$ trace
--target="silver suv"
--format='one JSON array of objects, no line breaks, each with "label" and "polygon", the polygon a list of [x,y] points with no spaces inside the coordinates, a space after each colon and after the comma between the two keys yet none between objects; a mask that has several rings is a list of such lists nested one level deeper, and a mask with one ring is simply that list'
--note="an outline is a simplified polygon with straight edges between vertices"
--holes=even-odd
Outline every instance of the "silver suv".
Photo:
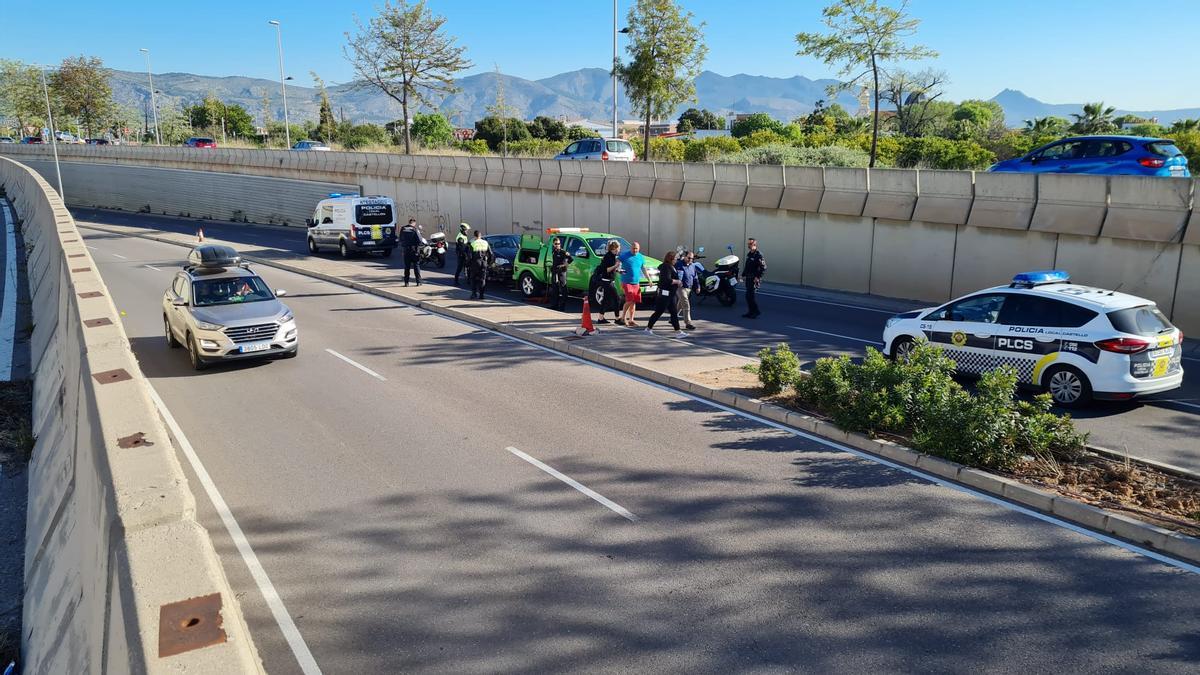
[{"label": "silver suv", "polygon": [[619,161],[635,161],[635,154],[633,148],[629,141],[618,138],[590,138],[573,142],[553,159],[560,160],[596,160]]},{"label": "silver suv", "polygon": [[262,279],[241,262],[235,251],[227,246],[207,244],[198,246],[189,254],[188,265],[178,272],[164,295],[162,306],[166,342],[171,349],[186,345],[194,370],[201,370],[213,362],[250,358],[271,357],[292,358],[298,354],[298,332],[292,311],[277,299],[287,293],[281,289],[273,292]]}]

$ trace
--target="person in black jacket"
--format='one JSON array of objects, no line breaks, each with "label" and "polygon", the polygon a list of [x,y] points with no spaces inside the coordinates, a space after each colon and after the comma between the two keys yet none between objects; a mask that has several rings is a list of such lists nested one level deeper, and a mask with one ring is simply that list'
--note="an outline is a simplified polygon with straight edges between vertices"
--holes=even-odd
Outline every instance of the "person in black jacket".
[{"label": "person in black jacket", "polygon": [[603,325],[609,323],[605,315],[608,311],[612,311],[615,319],[619,318],[616,289],[613,282],[620,269],[621,265],[618,256],[620,249],[620,243],[616,240],[610,240],[607,246],[607,250],[600,263],[593,272],[589,286],[589,293],[592,311],[600,313],[600,319],[595,322]]},{"label": "person in black jacket", "polygon": [[468,269],[470,254],[470,248],[469,225],[465,222],[461,222],[459,226],[459,231],[455,238],[456,267],[454,278],[455,286],[459,285],[461,275]]},{"label": "person in black jacket", "polygon": [[421,244],[421,236],[417,228],[415,219],[410,218],[406,225],[401,228],[399,235],[400,243],[404,253],[404,284],[407,288],[409,283],[410,269],[415,275],[416,286],[421,286],[421,275],[419,263],[419,248]]},{"label": "person in black jacket", "polygon": [[568,267],[573,261],[573,256],[563,249],[561,238],[555,237],[552,244],[550,278],[550,300],[551,308],[561,311],[565,310],[567,295],[566,279]]},{"label": "person in black jacket", "polygon": [[757,301],[756,294],[766,270],[765,261],[762,254],[758,249],[756,239],[750,238],[747,243],[748,252],[746,258],[746,262],[743,273],[746,289],[745,293],[748,311],[743,317],[753,319],[761,315]]},{"label": "person in black jacket", "polygon": [[662,264],[658,267],[659,273],[659,294],[654,312],[649,318],[645,332],[652,333],[655,324],[665,311],[669,311],[669,322],[675,330],[674,337],[681,338],[688,337],[688,333],[681,331],[678,317],[676,301],[676,294],[682,283],[675,268],[676,251],[670,250],[664,256]]}]

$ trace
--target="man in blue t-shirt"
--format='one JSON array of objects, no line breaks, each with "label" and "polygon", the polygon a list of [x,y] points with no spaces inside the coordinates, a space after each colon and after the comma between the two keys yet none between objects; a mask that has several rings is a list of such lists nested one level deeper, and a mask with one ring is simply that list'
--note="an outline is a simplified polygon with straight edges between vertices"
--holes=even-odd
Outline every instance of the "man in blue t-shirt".
[{"label": "man in blue t-shirt", "polygon": [[640,283],[643,276],[646,259],[640,252],[640,243],[635,241],[631,246],[631,250],[620,254],[619,259],[621,263],[621,282],[624,295],[624,302],[621,317],[615,322],[619,325],[636,326],[634,319],[637,305],[642,300],[641,296]]}]

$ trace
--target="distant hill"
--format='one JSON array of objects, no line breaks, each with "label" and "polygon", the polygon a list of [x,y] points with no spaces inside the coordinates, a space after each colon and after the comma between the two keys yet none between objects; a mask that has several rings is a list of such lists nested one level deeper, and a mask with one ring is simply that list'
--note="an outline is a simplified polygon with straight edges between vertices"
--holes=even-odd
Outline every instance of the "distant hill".
[{"label": "distant hill", "polygon": [[[457,81],[461,91],[443,100],[439,109],[457,125],[469,126],[487,114],[487,107],[495,103],[498,83],[503,82],[505,101],[521,118],[530,119],[539,115],[585,118],[600,122],[611,119],[612,82],[608,70],[593,68],[563,73],[536,81],[510,75],[487,73],[468,76]],[[814,80],[801,76],[778,78],[746,75],[724,76],[706,70],[696,80],[698,102],[681,105],[678,112],[693,106],[719,112],[765,112],[785,122],[810,111],[818,100],[828,99],[825,88],[835,80]],[[154,82],[162,97],[178,105],[192,105],[210,92],[225,102],[238,103],[258,118],[264,94],[269,97],[272,116],[278,118],[283,114],[278,81],[236,76],[213,77],[182,73],[154,74]],[[355,122],[387,122],[400,118],[399,104],[375,90],[348,84],[328,88],[335,113]],[[115,71],[110,71],[114,97],[120,102],[143,110],[150,98],[146,73]],[[316,119],[319,103],[317,89],[288,84],[289,115],[293,120]],[[620,87],[619,114],[622,119],[633,117],[624,89]],[[847,93],[836,99],[853,113],[858,101]]]},{"label": "distant hill", "polygon": [[[1055,104],[1045,103],[1028,96],[1022,92],[1011,89],[1005,89],[991,99],[1001,105],[1005,112],[1006,123],[1011,127],[1023,126],[1025,120],[1049,116],[1056,116],[1071,120],[1070,114],[1081,112],[1083,104]],[[1117,110],[1117,115],[1130,114],[1145,118],[1157,118],[1160,124],[1169,125],[1177,120],[1200,118],[1200,108],[1189,108],[1170,110],[1146,111]]]}]

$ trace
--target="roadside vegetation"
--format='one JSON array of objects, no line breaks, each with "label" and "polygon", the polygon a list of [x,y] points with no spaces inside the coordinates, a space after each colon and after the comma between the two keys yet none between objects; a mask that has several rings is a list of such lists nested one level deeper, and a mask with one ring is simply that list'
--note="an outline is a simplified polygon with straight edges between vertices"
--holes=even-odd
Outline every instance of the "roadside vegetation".
[{"label": "roadside vegetation", "polygon": [[1092,453],[1086,449],[1087,435],[1078,431],[1070,417],[1053,412],[1049,395],[1018,396],[1017,375],[1011,368],[1001,368],[985,374],[969,389],[954,378],[954,363],[936,347],[920,342],[906,360],[890,360],[871,347],[859,362],[846,356],[817,359],[809,372],[802,372],[800,361],[785,343],[759,352],[759,364],[752,369],[760,387],[756,393],[776,403],[824,417],[842,429],[897,440],[921,452],[1022,480],[1088,503],[1129,511],[1158,524],[1200,535],[1200,483]]}]

